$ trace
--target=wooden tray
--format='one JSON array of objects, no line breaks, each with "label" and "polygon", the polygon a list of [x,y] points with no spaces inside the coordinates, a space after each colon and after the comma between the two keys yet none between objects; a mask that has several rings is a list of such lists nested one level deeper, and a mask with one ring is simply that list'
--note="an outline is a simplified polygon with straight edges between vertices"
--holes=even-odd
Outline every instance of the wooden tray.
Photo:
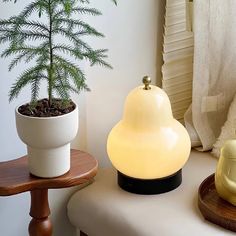
[{"label": "wooden tray", "polygon": [[214,178],[215,174],[212,174],[207,178],[203,181],[199,188],[198,193],[198,206],[201,212],[205,219],[211,222],[221,226],[229,230],[236,232],[236,207],[232,205],[226,201],[220,198],[216,190],[215,186],[215,182]]}]

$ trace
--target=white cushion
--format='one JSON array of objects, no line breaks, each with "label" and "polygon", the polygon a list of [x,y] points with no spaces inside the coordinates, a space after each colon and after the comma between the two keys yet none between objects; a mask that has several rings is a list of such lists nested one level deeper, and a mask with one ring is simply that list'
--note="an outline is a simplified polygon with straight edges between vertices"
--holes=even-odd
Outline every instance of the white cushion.
[{"label": "white cushion", "polygon": [[197,206],[198,187],[204,179],[215,171],[216,165],[216,160],[208,153],[203,153],[192,151],[190,159],[183,170],[183,181],[180,187],[170,192],[158,195],[139,195],[126,192],[118,187],[116,177],[116,171],[112,169],[100,169],[94,183],[83,189],[75,193],[71,198],[68,204],[68,215],[71,222],[76,228],[82,230],[90,236],[191,236],[216,236],[235,235],[235,234],[211,223],[204,220]]}]

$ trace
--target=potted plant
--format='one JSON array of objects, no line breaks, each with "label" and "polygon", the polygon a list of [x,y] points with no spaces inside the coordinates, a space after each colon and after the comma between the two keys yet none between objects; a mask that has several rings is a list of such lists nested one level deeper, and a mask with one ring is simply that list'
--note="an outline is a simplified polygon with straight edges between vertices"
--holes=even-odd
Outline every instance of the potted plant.
[{"label": "potted plant", "polygon": [[[94,28],[75,16],[79,14],[101,15],[101,12],[96,9],[89,7],[89,0],[34,0],[26,5],[22,11],[16,16],[0,20],[0,43],[7,43],[6,49],[1,53],[1,57],[15,56],[9,65],[9,71],[22,62],[29,63],[30,66],[20,75],[12,86],[9,93],[9,101],[17,97],[24,87],[30,85],[31,91],[31,98],[30,102],[17,107],[15,112],[16,116],[16,123],[18,134],[21,139],[27,146],[29,165],[30,172],[34,175],[47,178],[59,176],[70,170],[70,142],[75,138],[78,128],[78,107],[70,98],[71,93],[75,93],[79,94],[81,90],[89,90],[86,84],[86,77],[77,63],[82,60],[88,60],[92,65],[99,65],[112,68],[105,60],[107,49],[102,49],[94,50],[84,41],[83,36],[90,36],[103,37],[103,34],[99,32]],[[46,81],[48,98],[39,99],[40,86],[42,81]],[[9,2],[12,0],[3,0],[3,2]],[[116,0],[112,1],[116,4]]]}]

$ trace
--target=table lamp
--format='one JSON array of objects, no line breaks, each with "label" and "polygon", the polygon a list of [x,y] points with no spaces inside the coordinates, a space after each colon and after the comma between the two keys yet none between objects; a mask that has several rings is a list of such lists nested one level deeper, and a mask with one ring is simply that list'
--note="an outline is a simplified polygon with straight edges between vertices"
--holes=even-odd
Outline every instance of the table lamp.
[{"label": "table lamp", "polygon": [[161,89],[156,86],[150,85],[151,80],[147,75],[143,79],[144,86],[140,86],[132,90],[129,94],[126,99],[122,120],[116,124],[109,134],[107,142],[107,152],[111,162],[118,171],[118,185],[123,189],[129,192],[140,194],[157,194],[170,191],[178,187],[182,181],[182,168],[188,159],[190,153],[191,145],[189,136],[183,125],[173,118],[170,102],[166,93]]}]

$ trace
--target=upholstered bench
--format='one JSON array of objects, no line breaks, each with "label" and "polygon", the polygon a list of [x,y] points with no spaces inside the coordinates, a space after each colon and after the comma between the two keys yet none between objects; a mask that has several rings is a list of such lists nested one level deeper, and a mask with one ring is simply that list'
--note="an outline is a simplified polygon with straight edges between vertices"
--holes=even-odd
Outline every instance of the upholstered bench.
[{"label": "upholstered bench", "polygon": [[89,236],[216,236],[235,235],[234,233],[217,226],[204,220],[197,206],[197,200],[198,188],[200,184],[204,179],[215,171],[217,160],[208,153],[202,153],[192,150],[190,158],[183,170],[183,181],[181,186],[170,192],[158,195],[138,195],[126,192],[117,186],[116,171],[112,169],[100,169],[94,183],[75,193],[71,198],[68,204],[68,216],[71,222],[77,229],[77,235],[79,236],[81,231]]}]

